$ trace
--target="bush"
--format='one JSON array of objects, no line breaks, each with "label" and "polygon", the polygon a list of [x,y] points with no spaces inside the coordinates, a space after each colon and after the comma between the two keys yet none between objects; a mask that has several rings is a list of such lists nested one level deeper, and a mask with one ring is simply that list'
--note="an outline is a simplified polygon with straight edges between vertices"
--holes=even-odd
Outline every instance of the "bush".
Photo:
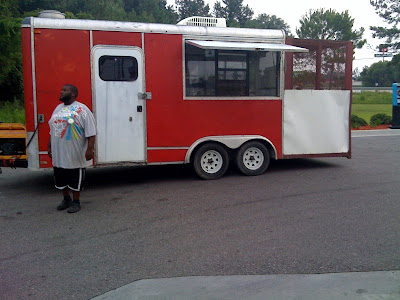
[{"label": "bush", "polygon": [[380,114],[376,114],[372,116],[371,115],[370,121],[370,125],[373,127],[380,125],[387,125],[392,123],[392,118],[389,116],[383,113],[378,113]]},{"label": "bush", "polygon": [[352,128],[358,129],[361,125],[362,126],[368,125],[366,121],[362,118],[359,117],[355,115],[351,115],[351,124]]}]

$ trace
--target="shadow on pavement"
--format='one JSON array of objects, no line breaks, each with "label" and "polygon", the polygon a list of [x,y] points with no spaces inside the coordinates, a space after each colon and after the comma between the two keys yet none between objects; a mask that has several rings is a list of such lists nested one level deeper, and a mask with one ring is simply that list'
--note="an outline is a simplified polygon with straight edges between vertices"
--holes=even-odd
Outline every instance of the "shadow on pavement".
[{"label": "shadow on pavement", "polygon": [[[86,182],[86,186],[92,188],[99,186],[103,187],[108,186],[117,186],[145,183],[149,184],[170,181],[187,181],[189,182],[201,180],[196,174],[191,165],[159,165],[157,166],[120,166],[106,167],[88,168]],[[15,189],[28,188],[33,190],[37,189],[42,190],[49,188],[54,188],[53,179],[53,173],[52,169],[33,171],[26,169],[19,169],[15,170],[7,169],[1,176],[2,186],[11,189]],[[310,169],[333,168],[340,167],[339,164],[332,163],[317,159],[294,159],[290,160],[284,160],[272,161],[266,175],[271,174],[276,174],[282,172],[298,171]],[[225,177],[239,177],[243,176],[236,168],[232,161]]]}]

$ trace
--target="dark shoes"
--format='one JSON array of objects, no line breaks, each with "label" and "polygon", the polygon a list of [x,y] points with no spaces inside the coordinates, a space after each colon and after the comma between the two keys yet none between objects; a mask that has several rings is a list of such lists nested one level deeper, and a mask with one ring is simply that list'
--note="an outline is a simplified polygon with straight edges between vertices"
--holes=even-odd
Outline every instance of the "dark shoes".
[{"label": "dark shoes", "polygon": [[72,199],[71,201],[63,200],[60,205],[57,206],[57,210],[60,211],[64,210],[70,207],[72,203]]},{"label": "dark shoes", "polygon": [[79,202],[73,201],[71,205],[70,204],[70,208],[66,211],[69,213],[75,213],[81,210],[81,206]]},{"label": "dark shoes", "polygon": [[81,210],[81,206],[79,201],[71,201],[63,200],[60,205],[57,206],[57,210],[60,211],[64,210],[68,208],[70,208],[66,211],[69,213],[75,213]]}]

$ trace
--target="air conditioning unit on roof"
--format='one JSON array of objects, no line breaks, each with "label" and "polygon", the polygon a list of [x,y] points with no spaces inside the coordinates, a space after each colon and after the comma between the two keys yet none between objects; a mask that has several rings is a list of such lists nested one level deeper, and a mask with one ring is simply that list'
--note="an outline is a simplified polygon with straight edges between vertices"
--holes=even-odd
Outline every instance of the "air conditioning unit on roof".
[{"label": "air conditioning unit on roof", "polygon": [[197,16],[193,16],[180,21],[177,25],[199,26],[212,27],[226,27],[226,22],[225,18],[204,17]]}]

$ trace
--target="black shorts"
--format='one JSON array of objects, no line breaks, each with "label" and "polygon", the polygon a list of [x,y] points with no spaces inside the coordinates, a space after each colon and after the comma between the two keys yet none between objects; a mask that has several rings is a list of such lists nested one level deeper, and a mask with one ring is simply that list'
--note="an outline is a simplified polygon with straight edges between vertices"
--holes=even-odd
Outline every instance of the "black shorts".
[{"label": "black shorts", "polygon": [[62,168],[54,167],[54,175],[55,187],[58,189],[63,189],[68,187],[70,189],[74,191],[79,191],[83,190],[85,178],[86,170],[85,168],[71,169],[66,169]]}]

